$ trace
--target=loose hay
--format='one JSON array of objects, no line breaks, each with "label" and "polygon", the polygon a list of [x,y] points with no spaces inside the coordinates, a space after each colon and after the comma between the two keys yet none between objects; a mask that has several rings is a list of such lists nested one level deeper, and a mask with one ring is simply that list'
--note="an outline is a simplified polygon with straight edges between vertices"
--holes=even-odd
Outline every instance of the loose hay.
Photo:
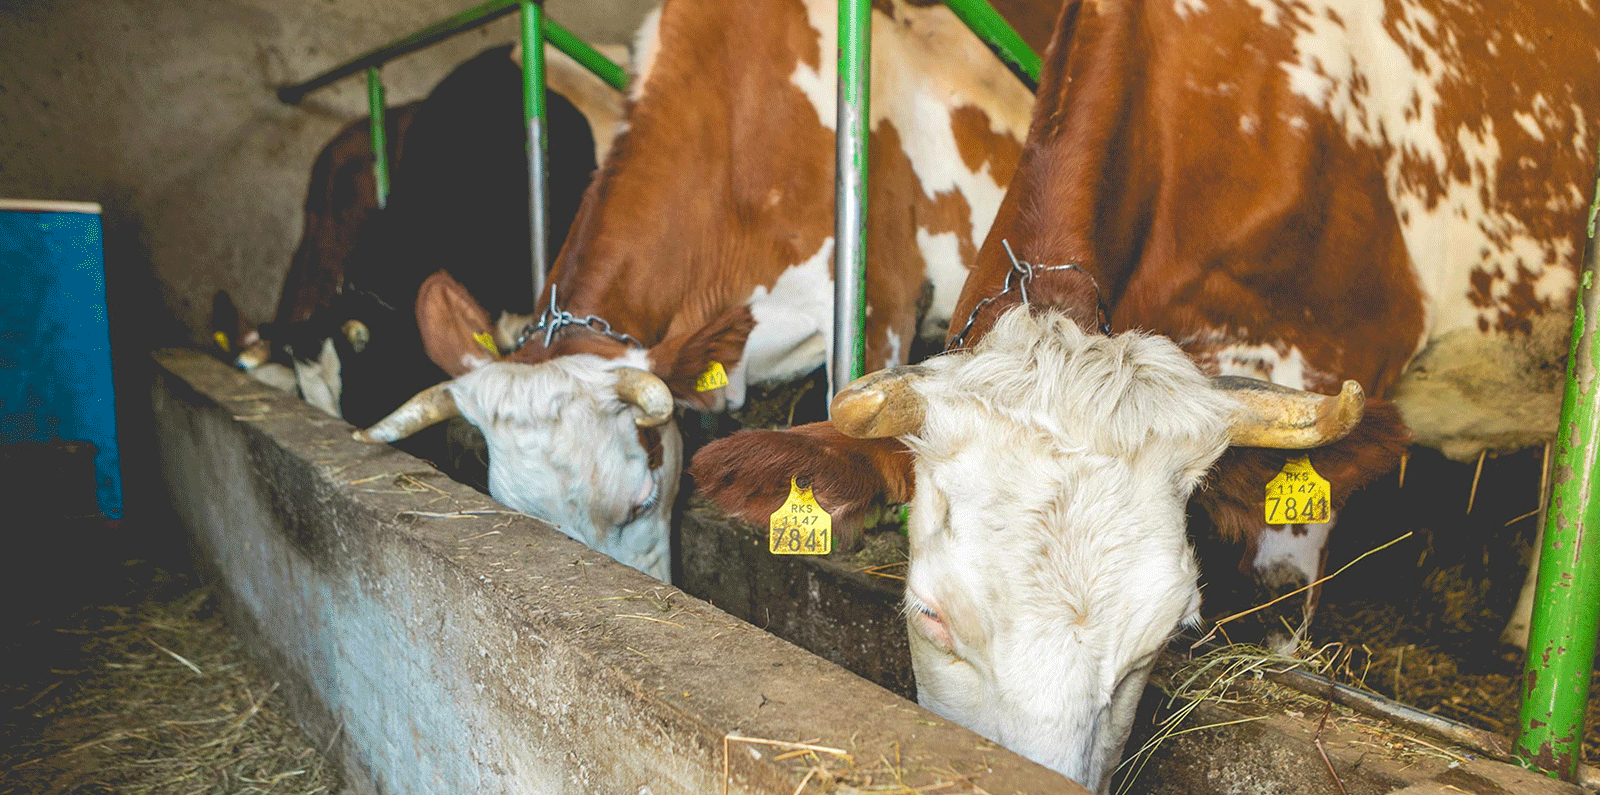
[{"label": "loose hay", "polygon": [[185,577],[160,572],[152,596],[82,609],[25,626],[20,650],[34,669],[0,687],[7,715],[0,733],[0,793],[113,793],[167,795],[255,794],[314,795],[341,791],[340,777],[289,718],[276,683],[264,677],[247,658],[239,640],[224,627],[213,594]]}]

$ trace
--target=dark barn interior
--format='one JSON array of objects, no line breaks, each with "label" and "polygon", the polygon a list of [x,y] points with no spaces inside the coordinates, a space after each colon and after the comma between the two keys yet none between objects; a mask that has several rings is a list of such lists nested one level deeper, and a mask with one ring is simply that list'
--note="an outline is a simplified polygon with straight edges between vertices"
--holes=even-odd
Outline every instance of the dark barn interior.
[{"label": "dark barn interior", "polygon": [[[527,636],[506,642],[505,658],[545,671],[593,666],[597,703],[641,701],[639,716],[562,712],[600,747],[649,732],[665,737],[673,755],[531,767],[526,791],[610,790],[627,770],[659,764],[661,780],[637,793],[693,792],[713,780],[751,792],[980,792],[975,771],[952,776],[949,790],[919,789],[900,780],[899,734],[922,732],[933,750],[975,770],[992,760],[1006,792],[1070,783],[973,736],[939,733],[926,714],[828,666],[802,669],[861,696],[839,719],[861,721],[864,747],[895,749],[829,779],[830,750],[799,734],[763,747],[753,726],[782,731],[778,717],[751,718],[719,703],[698,714],[687,705],[721,690],[719,661],[748,653],[763,662],[807,730],[831,728],[829,714],[810,715],[798,667],[827,664],[771,638],[747,639],[747,621],[899,696],[915,700],[900,605],[907,543],[891,517],[867,532],[859,556],[804,563],[761,555],[763,531],[728,519],[683,488],[676,511],[681,549],[666,598],[592,560],[542,523],[517,516],[492,550],[467,549],[432,501],[471,506],[485,522],[514,514],[489,501],[482,456],[432,462],[483,495],[459,489],[420,461],[343,446],[351,428],[217,366],[218,291],[251,326],[272,320],[299,236],[309,168],[325,144],[367,109],[359,76],[284,105],[275,89],[462,10],[453,0],[242,0],[152,3],[15,0],[0,5],[0,199],[96,202],[120,482],[109,509],[95,444],[81,435],[16,432],[43,410],[19,399],[0,420],[0,486],[13,548],[4,565],[6,675],[0,685],[0,793],[351,793],[419,791],[470,764],[426,759],[430,776],[388,779],[347,734],[363,719],[325,703],[294,654],[338,656],[313,625],[281,651],[277,625],[250,612],[275,585],[233,583],[225,541],[195,530],[195,524],[239,522],[241,541],[297,561],[269,574],[294,583],[358,581],[363,608],[402,616],[407,607],[381,579],[448,582],[436,593],[418,585],[417,610],[474,612],[460,627],[397,622],[390,628],[429,651],[405,664],[456,674],[477,662],[445,646],[497,632],[549,633],[570,658],[529,653]],[[1327,582],[1305,650],[1320,674],[1502,737],[1515,735],[1522,654],[1499,639],[1532,552],[1542,459],[1538,447],[1462,463],[1418,447],[1409,456],[1404,485],[1392,473],[1352,497],[1328,552],[1328,572],[1409,531],[1411,535]],[[1289,692],[1257,669],[1202,695],[1201,718],[1220,728],[1176,738],[1154,753],[1170,770],[1119,775],[1129,792],[1580,792],[1494,763],[1505,754],[1365,717],[1324,697]],[[393,62],[382,71],[391,109],[422,98],[456,65],[517,35],[514,15]],[[824,417],[822,378],[763,392],[743,414],[680,417],[692,450],[709,435]],[[587,41],[626,51],[651,0],[548,0],[547,12]],[[552,582],[588,610],[607,599],[626,600],[632,619],[705,629],[690,651],[621,632],[620,650],[583,644],[613,639],[609,614],[566,615],[528,595]],[[1198,509],[1190,512],[1210,620],[1260,600],[1238,571],[1239,549],[1215,541]],[[423,724],[496,728],[485,746],[455,749],[494,770],[457,791],[500,787],[498,753],[524,739],[493,706],[407,719],[415,737]],[[1151,684],[1128,752],[1159,734],[1194,656],[1179,641]],[[0,371],[30,372],[57,348],[0,337]],[[402,447],[423,452],[468,427],[458,422]],[[521,575],[499,565],[517,555],[562,560]],[[298,488],[314,506],[255,510]],[[1593,708],[1582,741],[1589,761],[1600,755]],[[422,694],[469,702],[465,684]],[[492,689],[488,701],[550,696]],[[442,739],[414,756],[453,757]],[[727,750],[749,740],[753,762]],[[175,464],[173,437],[193,447]]]}]

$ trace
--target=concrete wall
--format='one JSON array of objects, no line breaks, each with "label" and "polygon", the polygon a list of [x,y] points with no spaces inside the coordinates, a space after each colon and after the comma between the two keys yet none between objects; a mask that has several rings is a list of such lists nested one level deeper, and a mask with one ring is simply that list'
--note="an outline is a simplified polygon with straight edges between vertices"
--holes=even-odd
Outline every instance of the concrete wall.
[{"label": "concrete wall", "polygon": [[[204,339],[214,289],[227,289],[254,320],[269,319],[295,242],[308,172],[315,154],[343,123],[365,114],[365,87],[360,77],[323,89],[297,108],[277,103],[272,90],[475,4],[473,0],[100,0],[7,0],[0,10],[0,197],[92,200],[105,204],[113,331],[140,351],[179,338]],[[490,45],[513,40],[514,15],[394,63],[384,71],[391,104],[418,99],[451,67]],[[654,0],[549,0],[550,15],[592,42],[625,43]]]}]

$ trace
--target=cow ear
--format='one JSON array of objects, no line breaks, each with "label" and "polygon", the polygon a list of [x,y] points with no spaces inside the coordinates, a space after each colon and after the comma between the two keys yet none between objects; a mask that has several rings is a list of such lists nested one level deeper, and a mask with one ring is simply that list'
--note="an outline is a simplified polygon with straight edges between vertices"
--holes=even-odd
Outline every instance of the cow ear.
[{"label": "cow ear", "polygon": [[1349,495],[1395,467],[1410,441],[1410,434],[1393,403],[1369,397],[1360,422],[1346,437],[1327,445],[1303,451],[1233,446],[1214,464],[1195,497],[1212,519],[1220,537],[1233,542],[1248,539],[1264,525],[1266,486],[1281,471],[1287,460],[1306,454],[1315,471],[1330,483],[1333,511],[1341,510]]},{"label": "cow ear", "polygon": [[817,503],[829,513],[842,547],[848,549],[868,511],[891,503],[909,502],[912,496],[913,462],[910,450],[895,438],[855,439],[842,434],[828,421],[797,426],[783,431],[747,430],[713,442],[700,450],[688,469],[699,490],[726,513],[763,527],[789,496],[791,478],[808,480]]},{"label": "cow ear", "polygon": [[678,403],[700,410],[715,410],[721,408],[721,390],[715,387],[703,390],[697,389],[715,381],[700,381],[718,364],[724,376],[732,372],[743,356],[745,344],[754,326],[754,318],[748,305],[740,305],[729,310],[693,332],[669,337],[649,350],[652,370],[665,381]]},{"label": "cow ear", "polygon": [[415,307],[416,316],[424,347],[430,359],[453,378],[497,359],[499,353],[494,347],[493,327],[486,312],[464,287],[442,269],[427,278],[419,289]]}]

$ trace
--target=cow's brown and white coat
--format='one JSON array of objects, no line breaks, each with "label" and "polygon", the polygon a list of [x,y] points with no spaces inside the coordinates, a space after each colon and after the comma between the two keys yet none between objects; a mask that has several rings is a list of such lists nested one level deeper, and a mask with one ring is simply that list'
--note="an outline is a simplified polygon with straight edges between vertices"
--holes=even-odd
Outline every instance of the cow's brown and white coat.
[{"label": "cow's brown and white coat", "polygon": [[[953,315],[976,318],[958,351],[922,370],[887,374],[841,395],[834,410],[856,434],[895,438],[851,440],[826,427],[740,435],[706,448],[694,464],[697,481],[725,508],[755,519],[776,508],[792,475],[809,474],[823,506],[847,514],[877,499],[914,499],[908,608],[920,698],[945,714],[1103,790],[1132,711],[1124,684],[1143,681],[1147,660],[1187,613],[1196,591],[1181,519],[1191,467],[1211,465],[1193,443],[1211,436],[1204,383],[1168,403],[1129,398],[1179,376],[1152,332],[1189,356],[1189,376],[1233,373],[1326,393],[1352,378],[1377,397],[1351,435],[1309,454],[1334,487],[1334,504],[1394,464],[1409,436],[1458,456],[1546,439],[1554,422],[1551,370],[1558,373],[1597,138],[1582,116],[1600,102],[1600,22],[1587,2],[1461,4],[1445,0],[1086,0],[1065,6],[1048,53],[1027,148]],[[1267,578],[1304,581],[1320,571],[1328,525],[1264,526],[1264,487],[1290,453],[1239,445],[1220,455],[1196,496],[1223,532],[1246,542],[1241,566]],[[1107,389],[1051,381],[1061,373],[1016,351],[1095,362]],[[1003,244],[1034,269],[1027,310],[1002,285],[1014,264]],[[1137,344],[1081,334],[1099,323],[1098,298],[1115,330],[1138,330]],[[1159,451],[1082,441],[1105,428],[1120,428]],[[1101,550],[1151,547],[1138,565]],[[962,436],[963,412],[988,419]],[[1161,430],[1183,418],[1195,438]],[[894,406],[912,421],[878,420]]]},{"label": "cow's brown and white coat", "polygon": [[[660,377],[680,404],[713,411],[742,404],[747,385],[797,377],[823,365],[830,346],[832,299],[835,4],[824,0],[698,1],[668,0],[641,28],[626,124],[594,183],[550,278],[556,305],[578,317],[595,315],[638,344],[568,326],[546,348],[542,334],[498,361],[471,338],[488,330],[467,295],[441,282],[418,297],[424,337],[434,361],[458,378],[450,388],[458,404],[499,405],[496,423],[479,427],[490,437],[490,491],[507,504],[558,523],[569,535],[660,577],[668,573],[664,548],[677,470],[675,426],[651,428],[671,445],[613,419],[630,408],[612,396],[607,373],[648,370]],[[885,1],[874,8],[867,355],[871,368],[904,362],[916,335],[942,335],[970,263],[1014,169],[1033,99],[1026,89],[946,8],[936,4]],[[714,359],[728,371],[728,386],[698,393],[693,383]],[[573,449],[546,430],[558,423],[594,444]],[[932,281],[932,310],[919,320],[917,309],[925,281]],[[552,402],[552,394],[577,395],[587,390],[597,397],[593,403]],[[1014,3],[1033,21],[1053,2]],[[556,389],[553,364],[584,385]],[[387,421],[371,431],[375,439],[404,434]],[[514,388],[518,380],[539,380],[555,392]],[[1044,25],[1023,32],[1042,39]]]}]

